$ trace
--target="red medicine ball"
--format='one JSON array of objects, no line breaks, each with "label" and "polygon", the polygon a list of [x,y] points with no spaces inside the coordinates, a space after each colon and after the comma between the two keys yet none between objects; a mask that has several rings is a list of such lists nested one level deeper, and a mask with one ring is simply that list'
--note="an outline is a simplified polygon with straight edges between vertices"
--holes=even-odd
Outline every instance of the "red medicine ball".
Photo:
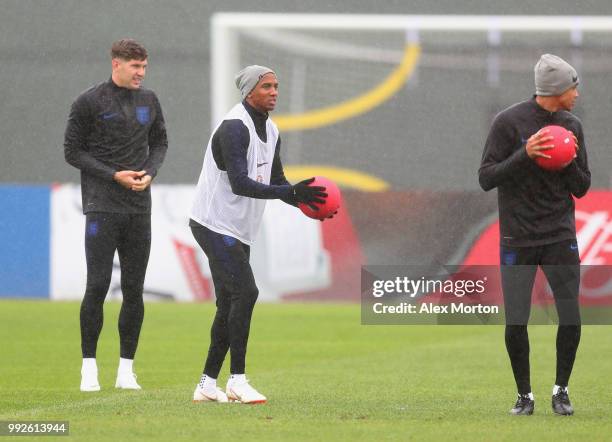
[{"label": "red medicine ball", "polygon": [[298,206],[305,215],[311,218],[322,220],[335,213],[340,207],[341,194],[339,189],[334,182],[324,177],[316,176],[313,182],[308,186],[321,186],[326,188],[324,192],[328,195],[325,199],[325,203],[312,203],[318,207],[318,210],[314,210],[306,204],[300,202]]},{"label": "red medicine ball", "polygon": [[554,144],[553,148],[546,150],[540,151],[552,158],[536,157],[535,162],[541,167],[547,170],[554,171],[558,171],[566,167],[574,158],[576,153],[575,148],[575,143],[574,138],[570,132],[563,127],[555,125],[549,125],[541,130],[548,129],[549,133],[543,136],[551,136],[554,138],[548,142],[542,144]]}]

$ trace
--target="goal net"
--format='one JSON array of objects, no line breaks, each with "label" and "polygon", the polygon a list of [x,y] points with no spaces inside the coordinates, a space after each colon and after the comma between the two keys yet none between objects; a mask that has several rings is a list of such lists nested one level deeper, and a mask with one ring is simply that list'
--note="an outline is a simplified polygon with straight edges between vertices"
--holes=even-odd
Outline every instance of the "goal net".
[{"label": "goal net", "polygon": [[[574,112],[588,124],[587,141],[592,146],[606,146],[608,101],[599,98],[611,80],[612,17],[464,16],[400,16],[289,14],[240,14],[220,13],[212,17],[211,87],[213,126],[240,98],[233,82],[234,74],[244,65],[257,64],[269,66],[277,72],[280,84],[279,104],[272,117],[280,128],[283,146],[283,159],[290,173],[307,175],[325,166],[350,172],[343,176],[350,184],[351,179],[369,191],[386,187],[434,190],[477,190],[476,176],[484,141],[493,116],[509,105],[531,97],[534,91],[533,68],[542,53],[551,53],[561,56],[576,67],[581,79],[581,98]],[[607,148],[592,165],[595,186],[610,187],[611,152]]]}]

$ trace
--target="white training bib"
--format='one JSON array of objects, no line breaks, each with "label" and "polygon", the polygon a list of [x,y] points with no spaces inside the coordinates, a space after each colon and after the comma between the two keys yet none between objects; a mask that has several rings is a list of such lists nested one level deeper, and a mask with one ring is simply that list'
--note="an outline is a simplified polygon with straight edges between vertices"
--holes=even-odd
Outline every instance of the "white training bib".
[{"label": "white training bib", "polygon": [[[251,245],[258,231],[266,204],[266,200],[240,196],[233,193],[228,178],[227,172],[219,169],[213,157],[211,145],[214,133],[218,130],[220,123],[211,135],[204,158],[202,170],[197,185],[194,203],[192,207],[191,218],[202,225],[216,232],[234,237],[247,245]],[[275,124],[268,117],[266,124],[267,142],[261,141],[258,136],[252,119],[243,104],[239,103],[230,110],[223,120],[230,120],[237,119],[242,121],[248,129],[250,138],[247,154],[247,168],[249,178],[269,186],[274,155],[279,133]]]}]

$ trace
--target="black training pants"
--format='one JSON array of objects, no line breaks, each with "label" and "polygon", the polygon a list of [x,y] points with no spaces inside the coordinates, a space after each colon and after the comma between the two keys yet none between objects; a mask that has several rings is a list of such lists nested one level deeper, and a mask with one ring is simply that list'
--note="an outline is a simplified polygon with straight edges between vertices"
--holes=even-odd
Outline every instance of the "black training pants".
[{"label": "black training pants", "polygon": [[118,252],[121,270],[121,286],[123,298],[118,325],[120,337],[120,354],[122,358],[134,359],[144,315],[143,288],[151,243],[151,214],[131,214],[92,212],[86,214],[85,245],[87,265],[87,286],[80,313],[82,353],[84,358],[95,358],[97,343],[103,324],[103,304],[110,285],[115,251]]},{"label": "black training pants", "polygon": [[245,374],[245,361],[252,313],[258,296],[258,291],[249,261],[250,247],[230,236],[217,233],[205,227],[191,223],[191,229],[196,240],[207,255],[215,289],[217,310],[211,330],[211,341],[203,373],[212,378],[217,378],[226,355],[229,348],[231,359],[230,374]]},{"label": "black training pants", "polygon": [[501,272],[506,318],[505,340],[518,390],[522,394],[530,392],[529,342],[527,328],[531,306],[532,291],[537,269],[540,265],[552,289],[559,320],[556,342],[557,354],[556,385],[567,386],[571,373],[580,339],[581,327],[578,296],[579,292],[580,276],[579,255],[576,240],[567,240],[551,244],[534,247],[501,247]]}]

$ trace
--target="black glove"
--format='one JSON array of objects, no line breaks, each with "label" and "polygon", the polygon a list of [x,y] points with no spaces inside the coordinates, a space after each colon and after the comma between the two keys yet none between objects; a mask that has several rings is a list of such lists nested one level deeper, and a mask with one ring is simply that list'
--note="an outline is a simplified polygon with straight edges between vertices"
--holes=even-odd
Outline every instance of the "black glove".
[{"label": "black glove", "polygon": [[320,186],[308,186],[314,181],[314,177],[300,182],[292,186],[292,197],[295,202],[307,204],[312,210],[318,210],[318,207],[313,203],[318,203],[323,204],[328,194],[324,192],[327,188]]}]

